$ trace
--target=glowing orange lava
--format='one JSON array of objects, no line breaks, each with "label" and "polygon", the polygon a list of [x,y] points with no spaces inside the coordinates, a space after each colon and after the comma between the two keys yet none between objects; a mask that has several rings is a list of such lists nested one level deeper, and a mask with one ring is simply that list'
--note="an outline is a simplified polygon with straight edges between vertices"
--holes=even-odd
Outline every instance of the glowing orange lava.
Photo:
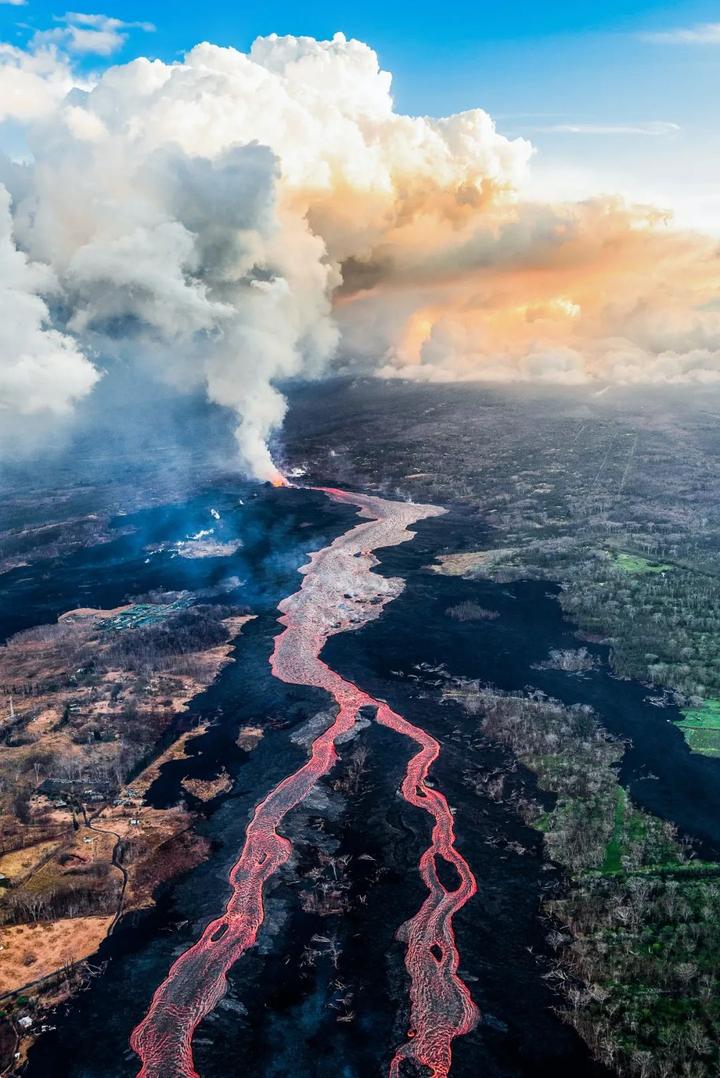
[{"label": "glowing orange lava", "polygon": [[[336,740],[354,729],[362,708],[375,708],[378,721],[413,741],[418,749],[409,762],[401,792],[406,800],[429,814],[433,822],[431,843],[420,859],[419,871],[429,893],[417,914],[398,930],[398,938],[406,943],[406,968],[410,978],[410,1026],[406,1043],[398,1049],[389,1066],[390,1078],[399,1078],[403,1059],[413,1060],[429,1072],[429,1078],[447,1078],[453,1038],[471,1031],[479,1014],[458,972],[459,959],[451,920],[476,891],[476,881],[467,863],[456,849],[452,812],[443,794],[426,783],[427,775],[441,748],[435,739],[332,670],[319,656],[329,635],[358,627],[379,615],[384,605],[401,593],[403,582],[374,575],[372,550],[412,539],[411,523],[442,511],[430,506],[418,506],[321,487],[330,498],[357,506],[364,520],[311,557],[300,589],[281,603],[283,631],[277,636],[270,661],[273,674],[286,683],[323,688],[333,697],[338,711],[329,726],[313,741],[307,761],[266,795],[256,808],[247,829],[244,847],[230,874],[231,894],[223,914],[208,925],[199,940],[176,960],[153,997],[148,1013],[132,1034],[131,1045],[142,1060],[140,1078],[197,1078],[192,1055],[193,1031],[225,993],[227,971],[255,941],[264,917],[264,884],[291,857],[291,843],[277,831],[287,814],[305,798],[320,778],[328,774],[337,758]],[[437,857],[455,865],[461,885],[448,892],[437,874]]]}]

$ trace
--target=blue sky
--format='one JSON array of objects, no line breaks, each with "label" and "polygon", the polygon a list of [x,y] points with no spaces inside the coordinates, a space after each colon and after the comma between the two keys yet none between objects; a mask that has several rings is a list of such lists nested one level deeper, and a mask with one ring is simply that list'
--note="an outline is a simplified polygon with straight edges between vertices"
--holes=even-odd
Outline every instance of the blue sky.
[{"label": "blue sky", "polygon": [[[584,2],[424,4],[420,2],[307,3],[268,1],[262,5],[219,3],[93,0],[89,5],[70,4],[75,11],[99,12],[126,20],[155,23],[155,32],[132,31],[117,61],[142,53],[170,60],[202,39],[246,49],[255,36],[273,31],[326,37],[338,30],[365,40],[378,50],[383,66],[393,72],[395,101],[402,111],[439,115],[481,105],[491,113],[504,133],[527,135],[538,148],[533,174],[537,193],[575,196],[589,189],[610,190],[674,206],[683,222],[720,230],[720,196],[715,193],[720,144],[711,116],[720,88],[720,31],[715,42],[652,39],[652,35],[694,29],[720,20],[718,6],[707,3],[647,4],[607,0],[602,5]],[[0,8],[2,39],[19,44],[28,39],[32,28],[47,29],[65,8],[48,0],[30,0],[25,6],[12,6],[5,1]]]}]

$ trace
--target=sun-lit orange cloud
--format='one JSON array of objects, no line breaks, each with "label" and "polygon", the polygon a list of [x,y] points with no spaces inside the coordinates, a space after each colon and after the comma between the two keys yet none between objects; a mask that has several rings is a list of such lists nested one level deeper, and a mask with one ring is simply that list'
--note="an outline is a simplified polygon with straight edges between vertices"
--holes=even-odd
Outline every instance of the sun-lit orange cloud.
[{"label": "sun-lit orange cloud", "polygon": [[717,244],[706,236],[675,229],[671,215],[658,207],[629,205],[613,196],[559,205],[523,202],[515,192],[512,169],[486,176],[465,161],[443,178],[428,173],[423,155],[396,161],[391,148],[385,151],[383,183],[350,183],[346,172],[321,190],[288,188],[339,271],[333,307],[342,332],[341,347],[344,359],[378,368],[382,374],[432,379],[544,379],[579,382],[596,378],[621,381],[705,381],[720,378],[720,311],[714,308],[720,277]]},{"label": "sun-lit orange cloud", "polygon": [[720,259],[714,239],[674,229],[668,217],[652,207],[631,207],[616,199],[599,199],[563,207],[525,205],[496,199],[464,218],[459,226],[445,221],[445,199],[428,226],[428,213],[400,226],[396,220],[364,261],[351,264],[336,298],[336,310],[349,349],[361,347],[359,325],[382,327],[371,343],[386,355],[383,373],[432,379],[533,378],[578,382],[594,378],[628,381],[714,380],[720,376],[720,307],[715,308],[720,282]]}]

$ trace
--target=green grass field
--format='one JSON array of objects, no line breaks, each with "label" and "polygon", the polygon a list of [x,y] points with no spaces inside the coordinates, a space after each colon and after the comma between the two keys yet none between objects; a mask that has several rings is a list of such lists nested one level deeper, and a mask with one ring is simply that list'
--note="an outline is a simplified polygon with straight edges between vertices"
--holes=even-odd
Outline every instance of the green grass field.
[{"label": "green grass field", "polygon": [[683,719],[677,724],[682,730],[689,747],[692,751],[715,757],[720,757],[720,699],[708,699],[699,708],[688,708],[682,710]]},{"label": "green grass field", "polygon": [[636,574],[652,574],[661,573],[672,570],[672,566],[664,563],[660,563],[651,561],[638,555],[630,554],[620,552],[614,554],[614,563],[616,567],[626,572]]},{"label": "green grass field", "polygon": [[599,871],[604,874],[620,872],[622,867],[621,861],[627,802],[627,794],[623,787],[617,786],[613,832],[607,846],[603,863]]}]

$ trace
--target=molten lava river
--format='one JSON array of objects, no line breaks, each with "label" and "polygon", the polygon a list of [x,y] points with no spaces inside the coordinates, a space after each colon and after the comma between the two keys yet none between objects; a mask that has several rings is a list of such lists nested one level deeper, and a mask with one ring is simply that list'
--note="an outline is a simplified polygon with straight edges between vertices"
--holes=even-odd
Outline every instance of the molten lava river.
[{"label": "molten lava river", "polygon": [[[142,1061],[142,1078],[172,1078],[195,1075],[191,1043],[196,1027],[225,994],[227,971],[255,941],[264,916],[263,884],[291,857],[291,843],[278,832],[286,815],[307,797],[316,782],[330,771],[337,758],[335,740],[356,726],[361,708],[375,708],[376,721],[415,743],[417,749],[408,764],[401,795],[432,818],[432,838],[418,865],[428,894],[417,913],[398,929],[398,938],[406,944],[405,963],[410,983],[410,1029],[387,1066],[390,1078],[401,1078],[403,1061],[413,1062],[434,1078],[443,1078],[450,1072],[452,1039],[470,1031],[478,1020],[478,1012],[458,972],[458,954],[453,931],[453,916],[476,892],[476,882],[469,866],[456,849],[452,813],[444,795],[427,784],[428,771],[440,752],[437,740],[329,668],[320,656],[329,635],[355,629],[380,615],[383,605],[400,594],[404,582],[383,577],[371,571],[378,563],[371,551],[409,541],[415,521],[443,513],[441,509],[322,488],[329,498],[359,507],[362,522],[310,557],[300,589],[280,604],[282,631],[277,637],[270,662],[274,676],[287,683],[318,687],[332,695],[337,709],[333,723],[313,741],[307,761],[270,791],[254,810],[242,851],[229,876],[231,894],[223,913],[209,925],[194,945],[178,957],[154,995],[147,1014],[131,1035],[131,1045]],[[448,892],[437,875],[438,856],[453,864],[460,879],[459,887]]]}]

